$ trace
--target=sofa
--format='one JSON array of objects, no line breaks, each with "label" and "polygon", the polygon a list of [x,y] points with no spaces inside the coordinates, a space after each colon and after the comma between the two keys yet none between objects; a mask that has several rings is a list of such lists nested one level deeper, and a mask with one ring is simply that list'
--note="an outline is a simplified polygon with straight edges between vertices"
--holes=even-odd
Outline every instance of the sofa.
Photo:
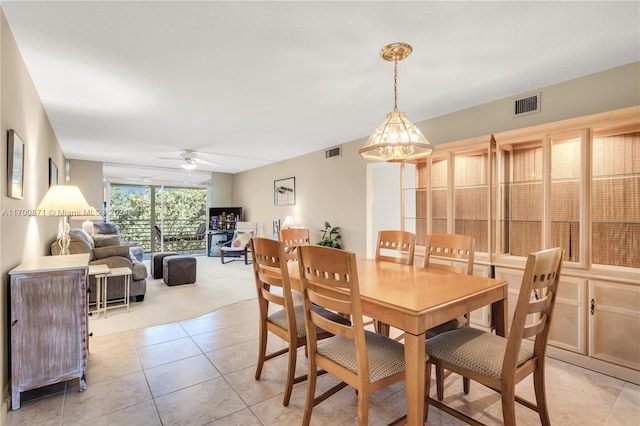
[{"label": "sofa", "polygon": [[[93,237],[81,229],[70,229],[70,244],[69,248],[70,254],[77,254],[88,253],[90,257],[89,265],[95,265],[104,264],[111,268],[127,267],[133,270],[130,285],[130,297],[134,297],[137,302],[143,302],[146,290],[147,267],[141,262],[143,249],[135,243],[121,241],[114,223],[108,230],[115,230],[115,233],[105,233],[95,232]],[[123,298],[125,278],[123,276],[109,278],[107,290],[107,300],[119,299]],[[60,255],[59,239],[51,244],[51,255]],[[89,276],[89,284],[91,288],[96,289],[95,276]],[[89,295],[89,303],[95,303],[96,296],[93,290]]]}]

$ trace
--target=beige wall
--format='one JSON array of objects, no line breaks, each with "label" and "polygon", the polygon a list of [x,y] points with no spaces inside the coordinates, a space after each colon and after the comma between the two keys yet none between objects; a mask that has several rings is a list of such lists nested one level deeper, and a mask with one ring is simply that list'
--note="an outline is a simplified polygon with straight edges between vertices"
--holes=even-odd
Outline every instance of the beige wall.
[{"label": "beige wall", "polygon": [[436,144],[454,141],[516,129],[628,107],[640,104],[640,61],[623,66],[533,91],[540,90],[541,109],[539,113],[513,117],[513,98],[503,99],[432,119],[416,123],[432,143]]},{"label": "beige wall", "polygon": [[226,173],[211,173],[211,184],[209,188],[208,199],[208,206],[217,207],[223,207],[232,206],[233,188],[233,175]]},{"label": "beige wall", "polygon": [[[397,195],[379,191],[367,184],[372,175],[358,153],[367,138],[343,143],[343,157],[336,159],[324,159],[324,150],[235,175],[233,195],[234,204],[246,208],[247,220],[260,222],[262,235],[271,236],[271,220],[278,218],[283,221],[285,215],[293,214],[296,222],[311,229],[313,238],[319,238],[318,231],[326,220],[342,228],[345,248],[363,256],[367,256],[367,248],[371,246],[373,237],[372,208],[397,199]],[[514,129],[622,108],[640,104],[640,63],[635,63],[541,89],[541,112],[516,118],[512,114],[512,97],[416,123],[434,145]],[[296,176],[297,201],[295,206],[273,207],[273,180]],[[400,221],[398,208],[395,217],[388,216],[389,228]],[[378,215],[377,230],[385,227],[384,219]]]},{"label": "beige wall", "polygon": [[[49,253],[49,245],[57,235],[60,219],[29,216],[29,211],[35,210],[39,202],[48,189],[48,161],[51,157],[59,167],[60,181],[64,182],[64,157],[40,100],[5,18],[2,12],[0,19],[0,134],[2,140],[2,149],[0,149],[0,162],[2,169],[0,176],[0,210],[3,214],[0,218],[0,317],[0,384],[2,388],[2,395],[0,411],[0,424],[3,424],[8,409],[9,387],[9,330],[8,319],[9,301],[7,297],[9,286],[8,271],[29,258]],[[21,201],[7,197],[6,184],[6,159],[7,133],[8,129],[14,129],[25,143],[24,188],[24,197]]]},{"label": "beige wall", "polygon": [[[96,208],[99,213],[103,209],[104,193],[102,162],[75,160],[69,160],[69,175],[68,184],[73,185],[77,185],[84,196],[89,205]],[[82,228],[82,220],[72,220],[70,222],[71,229],[78,228]]]},{"label": "beige wall", "polygon": [[[352,143],[343,145],[342,156],[326,159],[324,150],[245,172],[235,175],[233,204],[245,207],[245,220],[259,222],[259,235],[268,237],[272,235],[272,219],[279,219],[283,221],[286,215],[292,215],[296,224],[310,228],[312,240],[317,241],[320,237],[319,231],[327,220],[334,226],[340,226],[345,249],[364,254],[365,246],[364,226],[366,219],[364,207],[366,202],[366,163],[362,161],[358,153],[360,145]],[[295,177],[296,193],[296,205],[274,207],[274,180]]]}]

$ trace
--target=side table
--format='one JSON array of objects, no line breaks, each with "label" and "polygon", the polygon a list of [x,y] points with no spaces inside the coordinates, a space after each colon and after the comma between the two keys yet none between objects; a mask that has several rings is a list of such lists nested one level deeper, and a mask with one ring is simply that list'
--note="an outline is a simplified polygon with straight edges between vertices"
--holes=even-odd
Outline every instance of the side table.
[{"label": "side table", "polygon": [[[101,313],[104,313],[106,317],[106,282],[107,276],[110,272],[110,268],[106,265],[89,265],[88,275],[95,276],[96,280],[96,299],[95,303],[96,309],[96,317],[99,318]],[[103,289],[105,289],[104,293],[105,297],[103,299]]]},{"label": "side table", "polygon": [[[104,312],[104,317],[106,318],[108,309],[126,307],[127,312],[129,312],[130,287],[130,283],[132,272],[130,268],[126,267],[121,267],[117,268],[111,268],[109,273],[106,276],[102,288],[102,294],[101,299],[103,300]],[[108,280],[112,277],[116,277],[119,276],[124,276],[125,282],[124,295],[122,299],[111,300],[114,302],[121,302],[120,304],[112,306],[108,306],[107,293]]]}]

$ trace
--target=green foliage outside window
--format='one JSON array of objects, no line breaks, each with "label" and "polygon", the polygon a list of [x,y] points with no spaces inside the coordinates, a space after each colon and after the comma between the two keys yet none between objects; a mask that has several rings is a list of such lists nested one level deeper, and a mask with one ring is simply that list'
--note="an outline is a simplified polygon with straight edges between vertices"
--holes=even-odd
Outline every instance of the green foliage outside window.
[{"label": "green foliage outside window", "polygon": [[[108,213],[108,220],[117,224],[123,241],[137,241],[147,252],[151,252],[151,237],[154,224],[160,227],[162,222],[163,235],[182,238],[194,236],[200,223],[207,223],[206,190],[197,188],[149,187],[118,185],[111,185],[110,205]],[[152,211],[152,197],[155,201],[155,207]]]}]

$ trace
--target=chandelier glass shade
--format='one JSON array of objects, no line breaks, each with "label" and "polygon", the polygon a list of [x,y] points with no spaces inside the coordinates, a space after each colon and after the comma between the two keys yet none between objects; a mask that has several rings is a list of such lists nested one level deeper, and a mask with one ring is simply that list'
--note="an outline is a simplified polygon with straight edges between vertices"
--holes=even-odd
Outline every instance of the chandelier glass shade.
[{"label": "chandelier glass shade", "polygon": [[386,115],[386,120],[374,130],[364,147],[359,150],[360,155],[367,160],[393,162],[402,162],[410,160],[415,160],[426,157],[432,153],[433,147],[419,129],[405,117],[405,113],[397,110],[397,62],[409,56],[412,51],[411,46],[405,43],[394,43],[383,47],[380,54],[383,60],[394,62],[394,110]]}]

